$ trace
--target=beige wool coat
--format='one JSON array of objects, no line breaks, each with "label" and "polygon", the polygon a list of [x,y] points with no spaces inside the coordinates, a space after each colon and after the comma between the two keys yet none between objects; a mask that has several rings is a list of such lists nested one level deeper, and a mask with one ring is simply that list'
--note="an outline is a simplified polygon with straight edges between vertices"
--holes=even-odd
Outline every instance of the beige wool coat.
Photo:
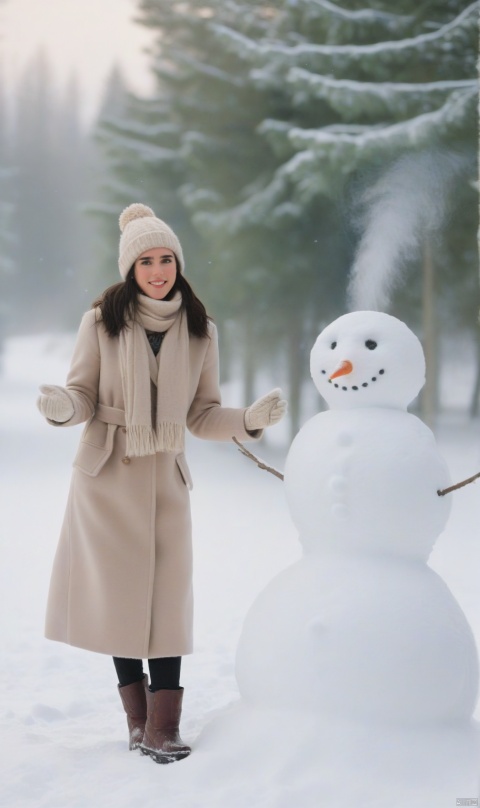
[{"label": "beige wool coat", "polygon": [[[192,653],[193,596],[192,591],[192,550],[189,493],[192,483],[184,453],[163,453],[142,457],[126,457],[125,417],[119,354],[119,339],[109,337],[96,310],[89,310],[82,320],[65,389],[74,406],[74,413],[70,420],[56,426],[68,426],[87,421],[76,456],[66,511],[53,566],[47,606],[45,637],[108,655],[135,658],[152,658]],[[204,339],[189,337],[190,379],[187,426],[194,435],[205,439],[229,440],[234,436],[241,440],[256,439],[244,427],[244,409],[222,408],[218,380],[218,349],[216,327],[209,322],[209,336]]]}]

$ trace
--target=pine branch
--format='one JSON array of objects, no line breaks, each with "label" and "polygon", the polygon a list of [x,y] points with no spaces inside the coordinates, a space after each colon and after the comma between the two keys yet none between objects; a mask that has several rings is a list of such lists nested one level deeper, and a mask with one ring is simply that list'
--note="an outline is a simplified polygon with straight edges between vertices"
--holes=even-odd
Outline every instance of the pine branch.
[{"label": "pine branch", "polygon": [[442,490],[437,491],[438,496],[444,496],[449,493],[475,481],[476,479],[480,478],[480,472],[458,483],[446,488]]},{"label": "pine branch", "polygon": [[260,469],[266,470],[283,481],[285,476],[280,472],[274,468],[266,464],[258,458],[252,453],[244,447],[242,443],[238,441],[234,436],[232,439],[237,446],[239,447],[239,451],[248,458],[254,461]]},{"label": "pine branch", "polygon": [[[434,110],[445,102],[446,96],[459,89],[466,89],[477,86],[477,79],[467,79],[421,82],[361,81],[344,78],[340,79],[313,73],[302,68],[293,67],[286,76],[287,85],[292,88],[294,105],[306,106],[318,99],[325,100],[341,117],[345,121],[356,121],[360,114],[370,120],[381,119],[386,120],[386,115],[398,120]],[[265,84],[269,82],[271,86],[276,86],[277,78],[273,70],[264,69],[256,71],[252,74]]]},{"label": "pine branch", "polygon": [[478,24],[478,4],[475,0],[456,17],[435,31],[397,40],[388,40],[365,45],[347,44],[338,45],[304,42],[292,46],[274,41],[264,40],[256,41],[225,25],[213,24],[211,29],[215,35],[221,39],[224,47],[242,59],[250,61],[259,66],[271,63],[302,66],[323,73],[328,72],[340,75],[361,61],[363,65],[370,65],[378,73],[382,63],[386,66],[388,75],[395,65],[404,64],[407,59],[422,58],[426,47],[444,61],[452,56],[452,49],[460,50],[465,49],[464,33],[470,31],[475,32]]},{"label": "pine branch", "polygon": [[415,20],[413,15],[409,16],[390,13],[375,9],[368,8],[357,10],[352,10],[341,7],[327,0],[312,0],[313,5],[332,16],[344,21],[353,21],[356,23],[377,23],[382,22],[389,27],[392,26],[397,30],[401,24],[410,26]]}]

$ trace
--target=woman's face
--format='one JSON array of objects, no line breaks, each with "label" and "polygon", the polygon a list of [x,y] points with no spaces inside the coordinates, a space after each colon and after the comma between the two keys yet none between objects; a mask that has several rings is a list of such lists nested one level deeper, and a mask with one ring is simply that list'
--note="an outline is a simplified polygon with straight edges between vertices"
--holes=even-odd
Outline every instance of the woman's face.
[{"label": "woman's face", "polygon": [[146,251],[139,256],[135,262],[134,267],[134,277],[141,291],[147,296],[156,300],[161,300],[165,298],[171,290],[176,280],[176,262],[174,253],[169,248],[155,248]]}]

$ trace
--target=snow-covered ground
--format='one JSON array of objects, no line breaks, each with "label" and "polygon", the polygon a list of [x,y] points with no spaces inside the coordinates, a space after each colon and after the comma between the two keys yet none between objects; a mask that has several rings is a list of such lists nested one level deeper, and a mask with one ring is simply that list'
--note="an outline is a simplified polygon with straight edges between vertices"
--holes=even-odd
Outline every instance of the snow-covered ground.
[{"label": "snow-covered ground", "polygon": [[[334,769],[326,748],[303,750],[310,762],[287,755],[293,740],[282,735],[281,725],[275,738],[264,735],[257,717],[243,723],[241,741],[229,735],[238,694],[234,672],[235,650],[245,614],[257,594],[275,574],[300,557],[301,552],[283,494],[282,483],[240,456],[234,445],[205,443],[190,438],[187,452],[195,484],[192,496],[194,531],[196,611],[194,655],[184,658],[182,678],[185,694],[182,734],[194,753],[183,762],[161,767],[137,752],[127,752],[125,718],[119,701],[112,659],[43,639],[44,610],[51,566],[68,491],[70,466],[82,427],[56,431],[45,424],[34,406],[39,382],[63,383],[71,348],[71,339],[43,338],[10,341],[0,382],[1,481],[0,618],[2,645],[0,692],[0,807],[31,808],[164,808],[333,808],[393,805],[403,808],[439,808],[440,802],[431,803],[423,787],[421,759],[405,762],[403,786],[389,768],[394,762],[379,748],[379,759],[386,760],[373,781],[362,780],[359,768],[346,783],[344,768]],[[478,484],[454,493],[452,516],[431,557],[430,564],[444,579],[464,610],[480,645],[480,539],[478,532],[480,501]],[[453,408],[441,418],[435,432],[455,481],[480,471],[479,424]],[[254,451],[282,469],[286,451],[280,444],[283,425]],[[445,794],[445,805],[456,805],[456,799],[479,797],[470,780],[458,781],[458,793]],[[330,739],[333,747],[345,749],[345,762],[359,746],[349,734]],[[472,384],[467,368],[456,389]],[[234,404],[235,391],[226,390],[227,403]],[[433,742],[426,734],[417,748]],[[428,782],[437,775],[433,765]],[[249,738],[249,725],[256,730]]]}]

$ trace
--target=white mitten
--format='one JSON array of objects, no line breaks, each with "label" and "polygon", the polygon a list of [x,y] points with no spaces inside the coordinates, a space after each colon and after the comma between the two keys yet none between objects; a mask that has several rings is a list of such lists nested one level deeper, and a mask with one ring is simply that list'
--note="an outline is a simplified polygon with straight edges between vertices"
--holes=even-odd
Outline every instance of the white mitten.
[{"label": "white mitten", "polygon": [[245,426],[248,431],[253,431],[273,425],[279,421],[285,414],[287,410],[287,402],[280,398],[282,392],[280,388],[276,388],[256,401],[246,410],[244,418],[245,422]]},{"label": "white mitten", "polygon": [[39,389],[42,394],[37,398],[37,407],[43,416],[48,419],[59,423],[63,423],[69,420],[74,414],[74,407],[68,395],[63,388],[53,385],[41,385]]}]

